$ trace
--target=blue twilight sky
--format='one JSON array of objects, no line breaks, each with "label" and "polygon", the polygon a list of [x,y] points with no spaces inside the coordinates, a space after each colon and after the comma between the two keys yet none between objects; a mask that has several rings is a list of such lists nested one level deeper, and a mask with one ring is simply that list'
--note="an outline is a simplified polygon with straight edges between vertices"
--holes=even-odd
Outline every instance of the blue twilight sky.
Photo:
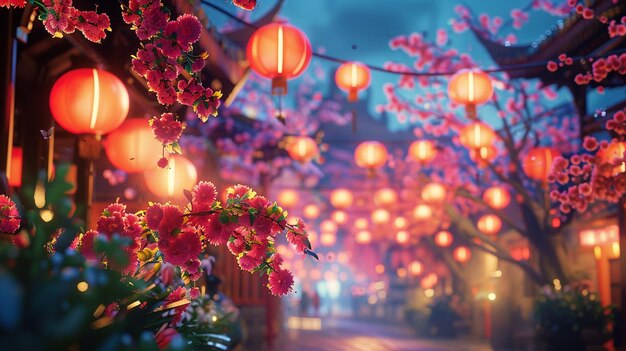
[{"label": "blue twilight sky", "polygon": [[[437,29],[442,28],[448,30],[450,45],[462,52],[470,54],[480,67],[490,67],[494,63],[470,31],[458,34],[451,30],[450,19],[457,17],[454,11],[455,6],[459,4],[465,5],[477,16],[482,13],[487,13],[490,17],[500,16],[505,22],[511,18],[511,9],[529,9],[532,0],[470,0],[464,1],[442,0],[286,0],[279,15],[305,32],[312,43],[313,50],[344,59],[361,61],[372,65],[381,66],[388,61],[397,61],[410,65],[412,61],[406,54],[389,50],[388,41],[394,36],[416,32],[422,33],[433,40]],[[519,31],[510,25],[502,27],[498,36],[502,38],[511,32],[517,36],[519,44],[529,44],[555,25],[559,18],[543,11],[530,9],[530,20]],[[372,98],[370,109],[373,113],[375,105],[384,102],[382,87],[384,83],[396,81],[396,77],[389,74],[374,72],[370,91]],[[274,6],[277,0],[259,0],[257,8],[252,12],[252,18],[261,16]],[[602,97],[590,96],[590,109],[602,108],[609,101],[613,100],[610,92]],[[207,7],[207,12],[214,23],[219,25],[226,20],[225,16]],[[210,0],[215,4],[234,13],[238,10],[228,0]],[[322,63],[330,78],[338,65],[314,58],[314,63]],[[563,88],[560,95],[568,99],[569,94]],[[567,0],[554,0],[553,3],[563,3]],[[403,128],[391,125],[391,129]],[[619,94],[624,94],[624,89],[620,89]]]}]

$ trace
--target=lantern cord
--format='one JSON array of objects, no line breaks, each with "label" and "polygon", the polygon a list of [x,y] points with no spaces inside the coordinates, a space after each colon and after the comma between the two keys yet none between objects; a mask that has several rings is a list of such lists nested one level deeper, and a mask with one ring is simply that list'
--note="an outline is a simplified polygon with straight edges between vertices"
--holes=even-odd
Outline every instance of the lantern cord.
[{"label": "lantern cord", "polygon": [[[416,77],[431,77],[450,76],[456,74],[459,70],[451,71],[429,72],[401,71],[391,70],[380,66],[376,66],[368,64],[363,64],[371,70],[391,74]],[[558,58],[553,60],[536,61],[520,64],[506,65],[495,68],[477,68],[486,73],[508,72],[533,68],[546,67],[549,62],[559,62]],[[259,27],[249,22],[242,19],[222,8],[206,0],[201,0],[202,4],[207,6],[243,25],[253,28],[258,29]],[[601,55],[582,55],[570,57],[573,61],[589,61],[607,57],[613,55],[617,55],[626,53],[626,48],[622,48],[607,52]],[[315,52],[315,49],[311,55],[323,60],[332,62],[341,63],[351,62],[351,60],[343,59]]]}]

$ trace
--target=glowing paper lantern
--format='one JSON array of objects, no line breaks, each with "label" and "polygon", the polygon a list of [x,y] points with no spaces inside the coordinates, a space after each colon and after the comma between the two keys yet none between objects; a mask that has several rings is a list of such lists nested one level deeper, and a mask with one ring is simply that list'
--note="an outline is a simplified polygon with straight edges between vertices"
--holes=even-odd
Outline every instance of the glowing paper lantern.
[{"label": "glowing paper lantern", "polygon": [[156,140],[147,119],[127,119],[122,125],[113,132],[108,135],[104,143],[105,151],[110,162],[116,167],[128,173],[138,173],[156,168],[157,162],[162,156],[162,144]]},{"label": "glowing paper lantern", "polygon": [[456,74],[450,79],[448,87],[448,94],[451,100],[459,104],[465,105],[468,113],[468,118],[473,119],[476,117],[476,106],[487,102],[491,97],[493,93],[493,86],[490,78],[488,74],[478,70],[462,70]]},{"label": "glowing paper lantern", "polygon": [[386,207],[390,207],[394,206],[397,202],[398,198],[396,191],[390,188],[383,188],[376,191],[374,195],[374,202],[377,206]]},{"label": "glowing paper lantern", "polygon": [[23,150],[21,147],[17,147],[13,146],[11,151],[10,168],[10,172],[8,172],[8,180],[9,186],[14,187],[20,187],[22,184],[23,157]]},{"label": "glowing paper lantern", "polygon": [[390,214],[387,210],[383,209],[378,209],[374,211],[373,211],[371,215],[371,219],[374,224],[379,224],[379,225],[388,223],[390,219],[391,215]]},{"label": "glowing paper lantern", "polygon": [[406,218],[402,217],[396,217],[394,220],[394,227],[400,229],[404,228],[407,226],[407,222]]},{"label": "glowing paper lantern", "polygon": [[332,205],[336,208],[340,209],[344,209],[350,207],[353,202],[353,196],[352,192],[348,189],[343,188],[339,188],[332,191],[330,195],[330,201]]},{"label": "glowing paper lantern", "polygon": [[387,161],[388,157],[388,152],[386,148],[382,143],[375,141],[367,141],[359,144],[355,150],[354,156],[356,164],[361,168],[374,169],[384,166]]},{"label": "glowing paper lantern", "polygon": [[510,254],[512,258],[518,261],[522,261],[524,260],[526,261],[530,259],[530,248],[527,246],[517,246],[519,247],[514,247],[510,249]]},{"label": "glowing paper lantern", "polygon": [[484,147],[492,146],[496,138],[496,134],[491,127],[484,123],[479,121],[473,121],[467,125],[462,128],[460,132],[460,143],[467,148],[471,150],[479,150]]},{"label": "glowing paper lantern", "polygon": [[299,196],[298,192],[294,190],[290,189],[281,190],[277,197],[278,202],[281,206],[289,208],[291,208],[297,205],[298,204]]},{"label": "glowing paper lantern", "polygon": [[370,85],[371,77],[370,69],[362,63],[356,62],[345,62],[337,70],[335,76],[335,80],[339,88],[348,92],[348,101],[353,102],[358,99],[358,92],[365,89]]},{"label": "glowing paper lantern", "polygon": [[438,282],[438,278],[437,274],[433,273],[430,273],[423,278],[422,278],[420,282],[420,286],[424,289],[432,289]]},{"label": "glowing paper lantern", "polygon": [[489,235],[493,235],[497,234],[500,230],[502,226],[502,220],[497,216],[492,214],[488,214],[482,216],[478,219],[477,226],[480,231],[485,234]]},{"label": "glowing paper lantern", "polygon": [[424,186],[422,193],[422,198],[425,202],[432,203],[442,203],[445,199],[446,195],[446,191],[445,187],[441,184],[436,182],[431,182]]},{"label": "glowing paper lantern", "polygon": [[398,231],[396,234],[396,242],[399,244],[406,244],[409,240],[410,237],[408,232],[406,231]]},{"label": "glowing paper lantern", "polygon": [[54,83],[49,98],[50,110],[56,122],[67,131],[74,134],[106,134],[114,130],[122,124],[127,115],[129,107],[129,96],[125,86],[116,76],[106,71],[98,69],[85,69],[72,70],[64,74]]},{"label": "glowing paper lantern", "polygon": [[429,206],[425,204],[420,204],[415,207],[413,211],[413,215],[415,219],[420,220],[424,220],[428,219],[432,217],[432,208]]},{"label": "glowing paper lantern", "polygon": [[470,249],[464,246],[460,246],[456,248],[455,248],[453,252],[453,257],[456,261],[460,263],[464,263],[468,262],[471,258],[471,253]]},{"label": "glowing paper lantern", "polygon": [[331,246],[335,244],[337,239],[335,234],[333,233],[327,232],[323,232],[320,236],[319,238],[320,242],[321,245],[326,246]]},{"label": "glowing paper lantern", "polygon": [[367,229],[369,226],[369,221],[365,218],[356,218],[354,222],[354,227],[357,229]]},{"label": "glowing paper lantern", "polygon": [[626,142],[620,141],[612,141],[606,149],[601,149],[597,154],[603,163],[615,164],[615,166],[612,170],[612,175],[617,175],[626,172],[626,162],[615,161],[624,159],[624,154],[626,151]]},{"label": "glowing paper lantern", "polygon": [[437,246],[442,247],[449,247],[453,242],[453,237],[451,233],[447,231],[439,231],[439,232],[435,234],[434,241]]},{"label": "glowing paper lantern", "polygon": [[287,142],[286,149],[291,158],[299,162],[304,163],[310,162],[312,160],[319,154],[319,149],[317,143],[311,137],[305,136],[295,136],[290,138]]},{"label": "glowing paper lantern", "polygon": [[320,225],[320,229],[323,233],[324,232],[336,233],[338,228],[336,223],[330,220],[324,220]]},{"label": "glowing paper lantern", "polygon": [[421,274],[423,271],[423,266],[421,262],[417,261],[412,261],[409,266],[409,271],[413,276],[417,276]]},{"label": "glowing paper lantern", "polygon": [[370,243],[372,240],[372,233],[367,230],[361,230],[356,233],[355,240],[358,244],[362,244],[362,245]]},{"label": "glowing paper lantern", "polygon": [[483,196],[483,200],[490,206],[495,209],[502,209],[508,206],[510,202],[511,198],[509,192],[505,187],[501,186],[494,186],[489,188],[484,192]]},{"label": "glowing paper lantern", "polygon": [[333,221],[339,225],[343,225],[343,224],[347,223],[348,219],[348,214],[344,211],[338,210],[331,212],[331,217]]},{"label": "glowing paper lantern", "polygon": [[469,149],[470,155],[470,159],[473,161],[481,168],[487,167],[490,162],[494,160],[497,155],[498,151],[496,147],[492,145],[487,145],[489,146],[484,146],[477,149]]},{"label": "glowing paper lantern", "polygon": [[320,213],[320,209],[317,205],[313,204],[308,204],[310,205],[305,206],[303,210],[303,214],[305,218],[311,219],[315,219],[319,217]]},{"label": "glowing paper lantern", "polygon": [[547,179],[552,169],[554,159],[561,156],[560,152],[553,148],[547,147],[537,147],[530,150],[529,151],[524,158],[523,163],[523,169],[526,175],[532,179],[547,182]]},{"label": "glowing paper lantern", "polygon": [[287,91],[287,80],[298,76],[307,68],[310,62],[312,52],[310,43],[305,34],[295,27],[285,23],[271,23],[256,30],[250,38],[247,47],[246,56],[252,70],[264,77],[272,79],[272,94],[277,95],[286,95]]},{"label": "glowing paper lantern", "polygon": [[408,153],[409,157],[413,160],[422,163],[426,163],[431,161],[435,158],[437,154],[437,150],[434,143],[428,140],[418,140],[411,143]]},{"label": "glowing paper lantern", "polygon": [[144,173],[144,177],[148,190],[160,198],[184,198],[183,189],[191,190],[197,181],[197,170],[191,161],[181,155],[173,155],[169,160],[168,166],[164,169],[158,168]]}]

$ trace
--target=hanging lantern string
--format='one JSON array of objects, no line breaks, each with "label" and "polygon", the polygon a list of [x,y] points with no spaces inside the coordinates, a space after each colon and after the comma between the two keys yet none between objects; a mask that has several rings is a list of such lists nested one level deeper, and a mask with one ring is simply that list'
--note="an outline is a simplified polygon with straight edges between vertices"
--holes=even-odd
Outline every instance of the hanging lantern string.
[{"label": "hanging lantern string", "polygon": [[[430,72],[401,71],[390,70],[386,68],[363,63],[364,65],[374,71],[391,74],[418,77],[427,77],[450,76],[458,72],[458,70],[452,71]],[[544,67],[550,62],[559,62],[558,58],[553,60],[536,61],[519,64],[502,66],[495,68],[477,68],[482,71],[488,73],[507,72],[539,67]],[[201,0],[201,3],[217,11],[241,24],[249,27],[258,29],[258,26],[244,20],[222,8],[206,0]],[[607,57],[611,55],[617,55],[626,53],[626,48],[622,48],[607,52],[601,55],[584,55],[569,57],[575,61],[585,61],[594,60]],[[351,62],[351,60],[343,59],[315,52],[311,55],[322,60],[339,63]]]}]

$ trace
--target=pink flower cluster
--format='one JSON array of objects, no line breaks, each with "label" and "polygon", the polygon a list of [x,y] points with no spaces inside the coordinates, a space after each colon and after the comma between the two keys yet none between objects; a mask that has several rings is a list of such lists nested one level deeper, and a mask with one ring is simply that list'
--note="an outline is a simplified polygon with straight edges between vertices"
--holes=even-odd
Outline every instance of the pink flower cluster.
[{"label": "pink flower cluster", "polygon": [[110,30],[110,20],[107,14],[99,13],[92,11],[80,11],[72,6],[72,0],[42,0],[43,5],[41,18],[43,18],[43,23],[46,30],[55,37],[61,37],[65,34],[71,34],[76,30],[81,31],[88,40],[95,42],[99,42],[106,37],[106,30]]},{"label": "pink flower cluster", "polygon": [[178,121],[175,116],[171,113],[163,113],[160,118],[153,117],[149,122],[151,126],[156,139],[160,142],[165,145],[173,143],[178,141],[184,129],[182,122]]},{"label": "pink flower cluster", "polygon": [[626,36],[626,16],[623,16],[620,21],[620,23],[617,23],[617,21],[613,20],[610,23],[608,27],[609,36],[612,38],[619,36]]},{"label": "pink flower cluster", "polygon": [[20,224],[20,220],[18,211],[15,204],[11,199],[4,195],[0,195],[0,233],[8,233],[10,234],[16,232],[19,228]]},{"label": "pink flower cluster", "polygon": [[[123,18],[125,22],[132,25],[138,37],[142,42],[142,46],[132,60],[132,67],[135,72],[146,79],[149,89],[155,92],[160,104],[168,106],[177,102],[192,107],[200,119],[206,121],[209,116],[216,116],[220,101],[221,93],[202,86],[198,74],[205,65],[206,53],[194,54],[192,45],[200,39],[202,26],[197,17],[186,13],[175,20],[170,19],[169,12],[165,10],[160,0],[130,0],[128,6],[123,9]],[[173,139],[168,138],[164,145],[177,141],[180,135]],[[191,78],[184,77],[189,74]]]},{"label": "pink flower cluster", "polygon": [[[573,209],[584,213],[588,206],[598,200],[617,202],[626,192],[626,159],[624,152],[626,145],[621,141],[614,139],[609,142],[605,141],[599,141],[593,137],[586,137],[583,142],[583,147],[588,153],[572,155],[569,159],[556,159],[549,180],[568,187],[562,191],[553,190],[550,195],[553,201],[560,203],[560,210],[566,214]],[[606,124],[606,128],[621,136],[626,135],[626,110],[616,112]]]},{"label": "pink flower cluster", "polygon": [[[283,260],[273,247],[278,235],[286,230],[286,238],[299,254],[307,254],[311,248],[307,235],[305,224],[300,220],[294,225],[288,224],[286,220],[287,213],[275,203],[257,194],[246,186],[238,185],[228,190],[226,202],[222,204],[217,200],[217,192],[213,184],[208,182],[199,182],[191,191],[190,205],[184,210],[173,204],[151,204],[146,211],[140,212],[136,215],[125,212],[125,206],[117,203],[109,205],[98,220],[97,231],[87,231],[77,245],[84,255],[90,259],[96,259],[93,248],[94,240],[97,236],[108,240],[115,234],[131,239],[131,244],[124,248],[131,261],[127,267],[118,267],[109,260],[108,264],[120,269],[124,274],[135,274],[139,261],[157,260],[161,258],[164,262],[163,270],[167,267],[179,267],[183,276],[192,281],[198,280],[202,273],[200,257],[207,245],[219,245],[226,244],[242,269],[251,272],[262,272],[268,274],[268,287],[273,294],[283,295],[291,291],[293,284],[293,276],[289,271],[281,267]],[[171,281],[171,273],[162,279]]]}]

